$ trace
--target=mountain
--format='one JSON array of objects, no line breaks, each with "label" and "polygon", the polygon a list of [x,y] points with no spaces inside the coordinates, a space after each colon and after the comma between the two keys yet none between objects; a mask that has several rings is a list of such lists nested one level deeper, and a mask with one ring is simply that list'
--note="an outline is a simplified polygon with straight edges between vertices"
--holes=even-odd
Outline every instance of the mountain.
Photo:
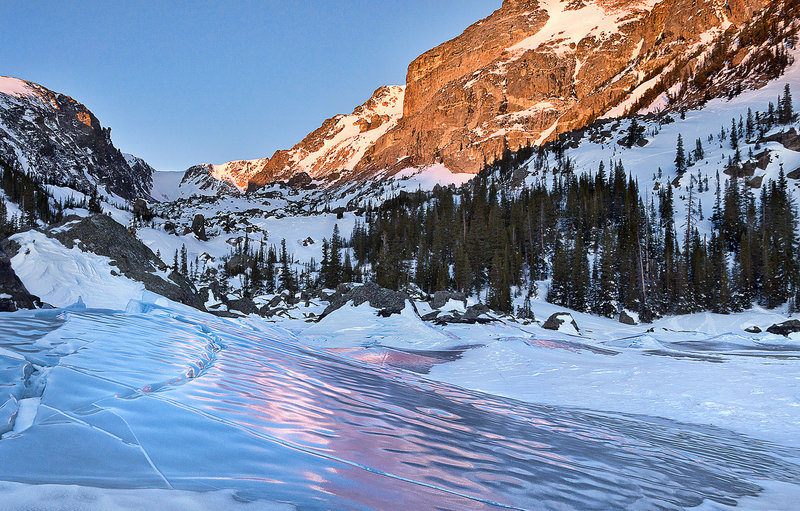
[{"label": "mountain", "polygon": [[129,200],[141,196],[148,196],[152,183],[153,169],[144,161],[131,155],[125,155],[115,148],[110,137],[111,129],[102,127],[96,116],[84,106],[68,96],[55,92],[35,83],[8,77],[0,77],[0,159],[3,163],[56,184],[68,186],[88,193],[94,186],[103,186],[109,192]]},{"label": "mountain", "polygon": [[755,88],[780,74],[779,56],[763,43],[770,37],[797,29],[788,24],[776,25],[778,19],[793,19],[799,9],[797,0],[774,1],[760,0],[505,0],[500,8],[453,39],[421,55],[409,65],[405,87],[380,88],[371,99],[348,116],[335,116],[291,149],[257,160],[232,162],[214,167],[214,177],[235,183],[240,189],[284,180],[299,172],[329,183],[371,177],[388,169],[388,174],[441,162],[451,171],[474,174],[509,151],[555,139],[558,134],[585,127],[597,118],[636,112],[686,108],[730,92],[733,78],[737,87]]},{"label": "mountain", "polygon": [[307,173],[310,177],[335,181],[346,175],[365,159],[367,153],[379,139],[396,126],[403,113],[404,86],[385,86],[378,88],[367,102],[359,106],[349,115],[338,115],[325,121],[322,126],[310,134],[291,149],[278,151],[270,158],[247,161],[235,161],[213,167],[212,177],[226,180],[244,189],[251,183],[262,186],[267,183],[285,180],[298,173]]}]

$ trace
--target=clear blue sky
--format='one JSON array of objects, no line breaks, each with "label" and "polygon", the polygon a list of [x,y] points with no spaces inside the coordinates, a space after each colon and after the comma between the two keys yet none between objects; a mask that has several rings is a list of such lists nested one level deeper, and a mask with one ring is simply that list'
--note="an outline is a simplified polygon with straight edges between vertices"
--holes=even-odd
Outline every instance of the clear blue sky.
[{"label": "clear blue sky", "polygon": [[226,1],[62,0],[58,1],[0,0],[0,74],[27,79],[76,98],[96,114],[104,126],[111,126],[115,146],[142,157],[161,170],[182,170],[193,164],[270,156],[277,149],[291,147],[325,119],[339,113],[349,113],[380,85],[404,83],[407,65],[419,54],[459,34],[466,27],[499,7],[502,0],[462,0]]}]

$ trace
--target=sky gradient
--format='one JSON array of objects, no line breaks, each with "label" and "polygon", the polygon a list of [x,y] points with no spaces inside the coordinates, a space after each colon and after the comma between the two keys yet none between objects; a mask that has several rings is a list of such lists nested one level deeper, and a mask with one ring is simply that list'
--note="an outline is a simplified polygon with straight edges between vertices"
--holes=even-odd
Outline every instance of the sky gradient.
[{"label": "sky gradient", "polygon": [[0,74],[26,79],[75,98],[92,110],[104,126],[112,126],[112,140],[121,150],[142,157],[159,170],[181,170],[198,163],[221,163],[234,159],[249,159],[271,156],[276,149],[289,148],[331,116],[352,111],[382,85],[404,83],[407,66],[417,55],[459,34],[466,27],[500,7],[501,0],[474,0],[446,1],[404,0],[325,2],[276,1],[197,2],[181,1],[40,1],[0,0]]}]

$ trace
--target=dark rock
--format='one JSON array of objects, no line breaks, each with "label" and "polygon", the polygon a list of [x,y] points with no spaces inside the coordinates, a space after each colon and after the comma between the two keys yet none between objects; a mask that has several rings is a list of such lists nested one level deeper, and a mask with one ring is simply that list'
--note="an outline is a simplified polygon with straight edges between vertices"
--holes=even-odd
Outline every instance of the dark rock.
[{"label": "dark rock", "polygon": [[227,304],[229,310],[235,310],[241,312],[245,314],[258,314],[260,313],[259,309],[251,298],[239,298],[239,299],[229,300]]},{"label": "dark rock", "polygon": [[467,308],[465,312],[464,317],[470,319],[474,319],[486,314],[490,311],[489,307],[482,303],[478,303],[471,306]]},{"label": "dark rock", "polygon": [[147,201],[141,198],[139,198],[134,201],[133,208],[133,213],[135,217],[148,220],[152,217]]},{"label": "dark rock", "polygon": [[431,302],[431,306],[435,309],[439,309],[446,305],[450,299],[457,301],[463,302],[466,307],[466,296],[462,293],[458,292],[440,291],[435,291],[433,299]]},{"label": "dark rock", "polygon": [[798,168],[786,174],[786,177],[790,179],[800,179],[800,168]]},{"label": "dark rock", "polygon": [[424,321],[431,321],[435,320],[440,313],[440,311],[436,310],[438,311],[433,311],[422,316],[420,318]]},{"label": "dark rock", "polygon": [[767,328],[767,332],[778,335],[788,336],[790,333],[800,332],[800,320],[793,319],[779,324],[775,324]]},{"label": "dark rock", "polygon": [[767,142],[778,142],[786,148],[793,151],[800,151],[800,137],[796,132],[795,128],[791,128],[789,131],[777,133],[763,138],[759,141],[762,143]]},{"label": "dark rock", "polygon": [[231,257],[225,264],[225,269],[233,274],[238,274],[243,272],[252,265],[253,257],[246,253],[238,254]]},{"label": "dark rock", "polygon": [[203,241],[207,241],[207,238],[205,226],[205,217],[201,214],[196,214],[193,219],[191,229],[197,238]]},{"label": "dark rock", "polygon": [[0,312],[13,312],[20,309],[33,309],[41,306],[41,302],[38,297],[30,294],[16,274],[11,266],[10,259],[1,246],[0,249]]},{"label": "dark rock", "polygon": [[310,237],[308,237],[302,241],[302,245],[305,247],[312,245],[316,242],[309,236]]},{"label": "dark rock", "polygon": [[166,221],[164,224],[164,231],[170,234],[174,234],[177,227],[175,223],[170,221]]},{"label": "dark rock", "polygon": [[757,189],[761,187],[762,185],[764,176],[762,174],[761,176],[757,176],[753,177],[747,181],[748,186],[752,188]]},{"label": "dark rock", "polygon": [[619,318],[619,322],[623,324],[630,325],[635,325],[637,324],[636,320],[632,317],[625,311],[624,310],[620,313]]},{"label": "dark rock", "polygon": [[288,186],[292,188],[302,188],[312,183],[312,179],[310,175],[305,172],[298,172],[290,177],[287,183]]},{"label": "dark rock", "polygon": [[749,327],[744,329],[745,332],[757,334],[762,332],[762,330],[760,327],[756,326],[751,326]]},{"label": "dark rock", "polygon": [[553,330],[558,330],[565,323],[569,323],[575,328],[576,332],[580,332],[578,326],[570,314],[566,312],[559,312],[551,315],[547,320],[542,326],[544,329]]},{"label": "dark rock", "polygon": [[185,277],[173,271],[166,280],[156,273],[168,271],[166,265],[146,246],[125,228],[109,217],[101,214],[81,219],[71,217],[53,227],[63,226],[68,222],[78,221],[67,228],[48,232],[48,235],[57,239],[68,248],[73,248],[77,243],[80,249],[110,258],[122,274],[129,278],[143,283],[146,289],[169,299],[203,310],[205,300],[198,295],[193,286]]},{"label": "dark rock", "polygon": [[770,152],[767,150],[765,150],[755,156],[757,169],[758,168],[762,170],[766,170],[766,169],[769,164],[771,160]]},{"label": "dark rock", "polygon": [[408,296],[406,293],[383,288],[372,282],[357,286],[343,293],[340,292],[343,286],[339,286],[336,293],[330,297],[330,303],[321,316],[323,318],[332,312],[342,307],[347,303],[352,301],[355,306],[368,302],[372,308],[379,309],[382,314],[390,315],[400,313],[405,307]]}]

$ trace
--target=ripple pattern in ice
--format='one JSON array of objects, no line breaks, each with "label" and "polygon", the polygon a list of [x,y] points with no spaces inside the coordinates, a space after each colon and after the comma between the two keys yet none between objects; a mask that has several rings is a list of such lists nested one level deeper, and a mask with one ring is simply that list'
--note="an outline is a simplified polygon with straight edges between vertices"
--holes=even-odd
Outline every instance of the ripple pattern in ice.
[{"label": "ripple pattern in ice", "polygon": [[800,469],[789,460],[797,454],[720,429],[675,423],[666,420],[526,404],[432,382],[408,372],[377,367],[333,353],[301,346],[286,332],[143,303],[129,314],[89,311],[19,313],[0,318],[0,384],[9,388],[28,388],[32,370],[45,371],[44,383],[37,388],[42,398],[33,425],[23,431],[6,433],[0,443],[0,479],[19,482],[90,485],[113,488],[175,488],[187,490],[235,489],[241,499],[267,499],[293,503],[301,509],[597,509],[686,509],[708,500],[728,504],[760,491],[759,479],[800,483]]}]

